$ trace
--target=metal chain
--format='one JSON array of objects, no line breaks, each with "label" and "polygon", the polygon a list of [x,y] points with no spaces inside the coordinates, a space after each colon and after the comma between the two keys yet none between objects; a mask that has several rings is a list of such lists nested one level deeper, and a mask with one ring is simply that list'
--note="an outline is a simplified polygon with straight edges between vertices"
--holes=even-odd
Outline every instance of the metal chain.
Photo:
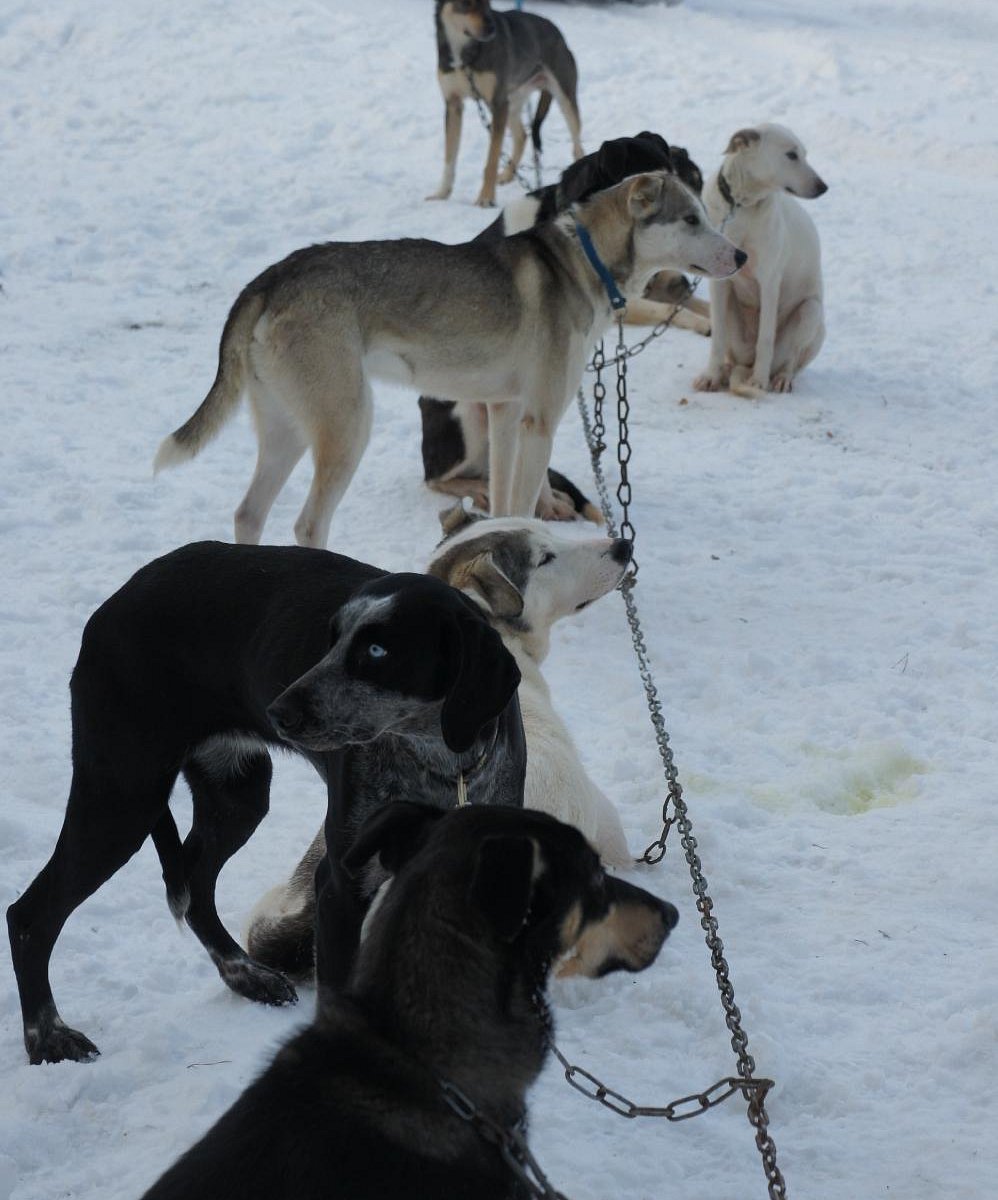
[{"label": "metal chain", "polygon": [[481,1111],[456,1085],[444,1080],[438,1080],[445,1101],[460,1118],[470,1124],[481,1137],[498,1148],[504,1160],[524,1187],[532,1200],[567,1200],[563,1193],[553,1187],[529,1149],[522,1129],[518,1126],[504,1127]]},{"label": "metal chain", "polygon": [[[654,341],[660,337],[671,327],[675,320],[682,302],[673,304],[673,310],[670,315],[654,326],[644,338],[630,346],[624,346],[622,336],[615,357],[617,362],[635,357],[641,353]],[[702,278],[697,276],[690,280],[686,280],[686,293],[681,300],[685,300],[693,295]],[[594,373],[596,369],[595,361],[588,364],[585,368],[585,373]]]},{"label": "metal chain", "polygon": [[[748,1050],[748,1040],[743,1028],[707,884],[662,713],[662,707],[651,670],[646,645],[634,596],[635,574],[629,570],[620,585],[630,631],[668,789],[662,811],[663,827],[658,839],[650,844],[639,861],[655,865],[665,856],[667,839],[672,826],[677,825],[689,870],[701,925],[710,954],[732,1047],[737,1058],[738,1083],[711,1103],[717,1103],[739,1089],[748,1099],[748,1118],[756,1132],[755,1141],[761,1155],[771,1200],[786,1200],[786,1183],[776,1163],[776,1148],[768,1129],[765,1095],[772,1083],[754,1079],[755,1062]],[[596,412],[595,421],[602,434],[598,441],[589,418],[584,393],[579,388],[578,403],[604,517],[611,535],[616,535],[609,495],[601,461],[604,435],[601,412]],[[556,1050],[571,1084],[624,1116],[643,1115],[630,1110],[630,1102],[579,1068],[572,1068]],[[623,392],[623,416],[619,441],[628,448],[617,452],[623,468],[630,459],[629,432],[627,428],[626,364],[629,354],[620,352],[624,337],[621,323],[616,361],[618,381],[618,416]],[[605,389],[601,376],[606,362],[600,345],[594,356],[594,409],[601,405]],[[722,1080],[706,1091],[673,1103],[678,1108],[688,1100],[697,1103],[699,1112],[712,1105],[701,1102],[720,1088],[730,1088],[730,1082]],[[577,1075],[592,1082],[596,1090],[592,1093],[575,1082]],[[626,508],[624,513],[633,543],[634,533]],[[625,493],[630,501],[629,484]]]},{"label": "metal chain", "polygon": [[[491,136],[492,128],[491,120],[488,114],[487,102],[481,94],[474,81],[472,69],[466,64],[462,64],[462,69],[467,79],[472,96],[475,102],[480,120],[484,128]],[[530,192],[539,189],[542,185],[540,153],[535,144],[533,152],[536,184],[531,184],[519,168],[513,168],[513,175],[525,191]],[[501,154],[501,162],[505,165],[511,165],[511,158],[502,149]]]}]

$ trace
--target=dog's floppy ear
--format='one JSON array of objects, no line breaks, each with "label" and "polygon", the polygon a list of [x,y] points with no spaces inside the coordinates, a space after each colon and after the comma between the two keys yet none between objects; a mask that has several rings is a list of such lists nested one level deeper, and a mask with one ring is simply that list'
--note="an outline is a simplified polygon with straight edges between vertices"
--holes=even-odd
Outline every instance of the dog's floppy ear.
[{"label": "dog's floppy ear", "polygon": [[504,710],[520,681],[520,672],[512,655],[503,644],[498,633],[473,611],[473,601],[463,599],[468,611],[460,614],[449,626],[444,635],[448,642],[444,649],[450,660],[450,683],[445,696],[441,714],[441,732],[446,745],[455,753],[464,752],[473,745],[480,729]]},{"label": "dog's floppy ear", "polygon": [[731,138],[727,148],[724,152],[726,154],[732,154],[760,140],[761,136],[757,129],[750,128],[745,128],[734,133]]},{"label": "dog's floppy ear", "polygon": [[627,196],[628,212],[636,219],[642,219],[650,216],[660,208],[665,185],[665,177],[660,174],[641,174],[629,181]]},{"label": "dog's floppy ear", "polygon": [[539,852],[533,838],[521,836],[497,836],[486,838],[479,849],[469,892],[469,900],[486,918],[498,937],[503,941],[512,942],[524,926],[529,915]]},{"label": "dog's floppy ear", "polygon": [[381,865],[394,875],[420,848],[438,820],[445,814],[445,810],[428,805],[398,800],[378,809],[361,827],[352,845],[342,858],[341,865],[352,878],[376,854],[380,856]]},{"label": "dog's floppy ear", "polygon": [[486,551],[459,565],[448,582],[460,590],[472,589],[485,601],[492,615],[503,618],[516,618],[523,612],[524,602],[521,592],[495,562],[490,551]]}]

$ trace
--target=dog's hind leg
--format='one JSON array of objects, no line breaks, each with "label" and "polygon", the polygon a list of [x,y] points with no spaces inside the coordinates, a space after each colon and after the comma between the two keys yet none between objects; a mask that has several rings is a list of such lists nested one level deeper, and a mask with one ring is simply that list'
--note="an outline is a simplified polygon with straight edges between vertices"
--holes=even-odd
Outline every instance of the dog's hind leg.
[{"label": "dog's hind leg", "polygon": [[548,86],[565,119],[572,141],[573,155],[576,161],[585,155],[581,140],[581,118],[579,112],[576,92],[577,86],[577,79],[573,62],[571,72],[567,75],[563,82],[549,74],[548,79]]},{"label": "dog's hind leg", "polygon": [[49,982],[49,963],[55,943],[68,917],[138,851],[167,806],[176,772],[126,785],[124,780],[88,763],[76,763],[63,826],[51,858],[26,891],[7,911],[11,951],[24,1020],[24,1039],[30,1062],[87,1061],[100,1052],[84,1034],[65,1025],[57,1010]]},{"label": "dog's hind leg", "polygon": [[296,1002],[296,991],[285,976],[252,960],[227,931],[217,912],[215,892],[218,875],[229,858],[244,845],[268,811],[272,767],[269,753],[261,747],[226,744],[221,740],[197,749],[182,770],[193,794],[193,825],[184,845],[185,872],[190,898],[185,916],[188,924],[212,958],[224,982],[237,993],[255,1001],[277,1005]]},{"label": "dog's hind leg", "polygon": [[255,472],[249,488],[235,515],[235,542],[242,544],[258,544],[270,509],[294,468],[300,460],[307,446],[306,436],[277,402],[276,404],[258,383],[251,383],[249,397],[258,439],[258,457]]},{"label": "dog's hind leg", "polygon": [[801,302],[789,315],[778,332],[774,352],[770,389],[775,392],[790,392],[795,375],[815,358],[824,340],[825,332],[822,303],[818,298],[812,297]]},{"label": "dog's hind leg", "polygon": [[[298,545],[325,548],[334,511],[350,483],[369,440],[373,415],[373,398],[361,361],[350,347],[317,347],[308,362],[302,362],[302,377],[314,380],[315,395],[302,406],[310,418],[310,436],[314,465],[313,479],[308,496],[294,527]],[[318,394],[321,387],[326,389],[326,395]],[[328,393],[335,386],[335,394]]]}]

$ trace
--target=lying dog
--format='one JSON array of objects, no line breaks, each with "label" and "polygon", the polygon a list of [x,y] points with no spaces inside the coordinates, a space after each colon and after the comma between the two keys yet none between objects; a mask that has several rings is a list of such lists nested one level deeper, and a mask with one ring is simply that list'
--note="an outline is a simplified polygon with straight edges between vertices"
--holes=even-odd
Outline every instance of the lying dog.
[{"label": "lying dog", "polygon": [[[326,839],[340,853],[347,849],[361,820],[400,794],[447,806],[457,803],[457,778],[467,776],[467,794],[476,803],[522,804],[526,749],[515,691],[520,677],[515,661],[474,603],[439,580],[420,575],[392,574],[325,551],[202,543],[183,548],[147,565],[94,613],[86,627],[71,683],[74,771],[64,825],[51,859],[7,915],[30,1062],[86,1059],[98,1053],[91,1040],[61,1022],[47,977],[50,954],[65,920],[152,836],[162,864],[170,908],[192,928],[229,987],[248,998],[270,1003],[293,1002],[295,991],[286,978],[250,959],[224,928],[215,908],[215,883],[223,864],[244,844],[269,808],[270,745],[293,746],[312,762],[329,787]],[[334,985],[346,977],[369,896],[345,879],[336,861],[325,865],[318,905],[317,971],[321,984]],[[193,825],[182,847],[168,803],[178,772],[184,775],[193,795]]]},{"label": "lying dog", "polygon": [[[583,157],[565,170],[560,181],[528,194],[506,206],[498,218],[475,237],[474,242],[495,242],[550,220],[596,192],[618,184],[628,177],[649,170],[669,170],[699,195],[703,182],[699,169],[682,147],[670,146],[661,136],[644,130],[633,137],[623,137],[604,142],[597,152]],[[469,497],[481,509],[488,512],[488,427],[486,406],[420,396],[422,424],[422,452],[425,482],[434,490],[459,497]],[[680,274],[668,270],[653,277],[642,297],[628,301],[624,321],[651,325],[667,319],[677,326],[709,335],[709,306],[693,299],[688,281]],[[553,516],[567,520],[579,515],[602,524],[602,514],[569,479],[549,467],[548,481],[553,500]]]},{"label": "lying dog", "polygon": [[472,1121],[478,1115],[507,1131],[526,1127],[526,1095],[547,1058],[553,1025],[544,992],[551,968],[568,954],[573,972],[596,978],[616,970],[640,971],[652,963],[679,916],[672,906],[637,887],[605,875],[598,858],[576,830],[531,810],[468,807],[449,813],[409,803],[385,807],[362,828],[346,860],[354,873],[374,854],[395,879],[373,918],[344,991],[321,1007],[315,1023],[286,1044],[267,1070],[198,1142],[146,1194],[144,1200],[216,1200],[223,1196],[295,1200],[502,1200],[526,1195],[499,1147],[479,1133]]},{"label": "lying dog", "polygon": [[315,460],[312,487],[294,531],[300,544],[325,546],[333,511],[353,475],[367,441],[372,419],[371,376],[380,375],[431,393],[488,405],[491,511],[495,516],[516,515],[554,515],[546,474],[556,427],[578,387],[590,346],[611,319],[611,291],[623,299],[640,296],[653,274],[667,267],[723,276],[737,271],[745,256],[709,226],[700,200],[674,176],[662,172],[637,176],[591,197],[570,214],[499,242],[447,245],[421,240],[328,244],[302,249],[265,271],[245,288],[230,312],[222,335],[216,381],[195,414],[160,445],[155,468],[192,458],[235,410],[244,388],[248,391],[259,439],[257,471],[234,520],[237,542],[257,542],[271,505],[309,443]]},{"label": "lying dog", "polygon": [[[558,28],[548,19],[529,12],[492,11],[490,0],[435,0],[435,20],[438,57],[437,77],[445,103],[445,165],[440,187],[426,199],[446,199],[452,192],[461,134],[464,100],[480,96],[490,110],[490,141],[482,185],[476,204],[487,207],[495,203],[496,184],[513,180],[527,140],[521,112],[532,91],[541,91],[531,130],[534,146],[540,151],[540,129],[554,96],[564,116],[572,138],[574,157],[582,157],[581,126],[577,100],[577,69],[575,60]],[[507,122],[512,128],[513,148],[507,165],[500,175],[499,163]]]},{"label": "lying dog", "polygon": [[[630,543],[622,539],[570,540],[554,537],[540,521],[515,518],[487,520],[470,516],[459,505],[441,515],[447,537],[436,550],[426,572],[459,589],[477,603],[516,661],[521,678],[518,694],[527,749],[524,803],[578,827],[608,865],[621,866],[631,861],[621,823],[611,802],[587,775],[567,728],[555,711],[539,666],[548,653],[550,632],[554,622],[587,606],[617,586],[630,559]],[[321,828],[288,880],[267,892],[251,913],[245,940],[252,958],[293,978],[308,978],[314,970],[315,876],[326,853],[325,831]]]},{"label": "lying dog", "polygon": [[823,295],[819,238],[811,218],[794,197],[809,199],[823,195],[828,187],[806,161],[806,152],[796,135],[780,125],[764,124],[734,133],[725,153],[725,164],[707,183],[704,199],[713,220],[724,225],[725,233],[749,255],[748,264],[733,281],[711,281],[712,342],[708,370],[693,381],[697,391],[728,389],[741,396],[758,397],[768,392],[790,392],[796,374],[815,358],[824,340]]}]

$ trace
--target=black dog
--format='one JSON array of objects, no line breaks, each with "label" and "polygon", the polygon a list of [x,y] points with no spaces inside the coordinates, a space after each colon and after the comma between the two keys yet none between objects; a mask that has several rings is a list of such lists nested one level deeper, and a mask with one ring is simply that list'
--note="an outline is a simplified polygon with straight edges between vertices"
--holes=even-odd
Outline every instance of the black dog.
[{"label": "black dog", "polygon": [[[447,814],[421,805],[394,804],[378,812],[360,832],[344,864],[355,872],[374,854],[396,876],[372,919],[344,991],[321,1008],[315,1024],[288,1042],[268,1069],[202,1139],[146,1193],[146,1200],[398,1200],[507,1200],[527,1196],[499,1148],[480,1134],[467,1117],[478,1113],[505,1130],[525,1127],[527,1090],[539,1074],[548,1051],[553,1024],[543,995],[550,970],[566,953],[575,971],[595,978],[615,970],[640,971],[654,960],[678,916],[673,907],[635,886],[605,876],[598,858],[578,831],[534,810],[466,807]],[[448,1094],[465,1110],[465,1119],[448,1103]]]},{"label": "black dog", "polygon": [[[150,834],[160,856],[170,909],[185,920],[208,951],[227,985],[250,999],[281,1004],[297,998],[286,977],[251,960],[223,927],[215,906],[215,883],[223,864],[244,844],[268,810],[271,760],[266,746],[291,744],[310,760],[329,785],[326,839],[338,857],[320,866],[316,932],[317,976],[323,987],[345,980],[376,878],[355,885],[340,870],[339,858],[370,811],[403,794],[444,806],[456,804],[457,778],[466,774],[470,800],[522,805],[526,753],[515,690],[520,679],[515,661],[473,603],[440,580],[413,574],[394,575],[327,551],[202,543],[183,548],[147,565],[97,610],[88,622],[71,683],[73,777],[63,828],[50,861],[7,915],[30,1062],[88,1059],[98,1052],[86,1036],[65,1026],[55,1007],[48,976],[49,957],[66,918],[134,854]],[[182,846],[167,803],[179,772],[193,795],[193,827]]]},{"label": "black dog", "polygon": [[[597,151],[578,160],[564,171],[559,182],[539,189],[506,207],[501,215],[472,240],[494,242],[551,219],[600,190],[616,185],[627,177],[647,171],[670,170],[699,195],[703,184],[702,174],[685,149],[669,145],[660,135],[644,130],[636,136],[607,140]],[[424,479],[432,489],[451,495],[472,497],[482,508],[487,507],[488,495],[487,469],[488,455],[487,426],[484,406],[420,396]],[[563,500],[565,517],[573,511],[599,524],[602,514],[574,484],[560,473],[549,468],[548,476],[551,487]],[[679,300],[690,291],[681,281],[675,296],[652,294],[665,301]],[[657,277],[649,287],[655,290]]]}]

